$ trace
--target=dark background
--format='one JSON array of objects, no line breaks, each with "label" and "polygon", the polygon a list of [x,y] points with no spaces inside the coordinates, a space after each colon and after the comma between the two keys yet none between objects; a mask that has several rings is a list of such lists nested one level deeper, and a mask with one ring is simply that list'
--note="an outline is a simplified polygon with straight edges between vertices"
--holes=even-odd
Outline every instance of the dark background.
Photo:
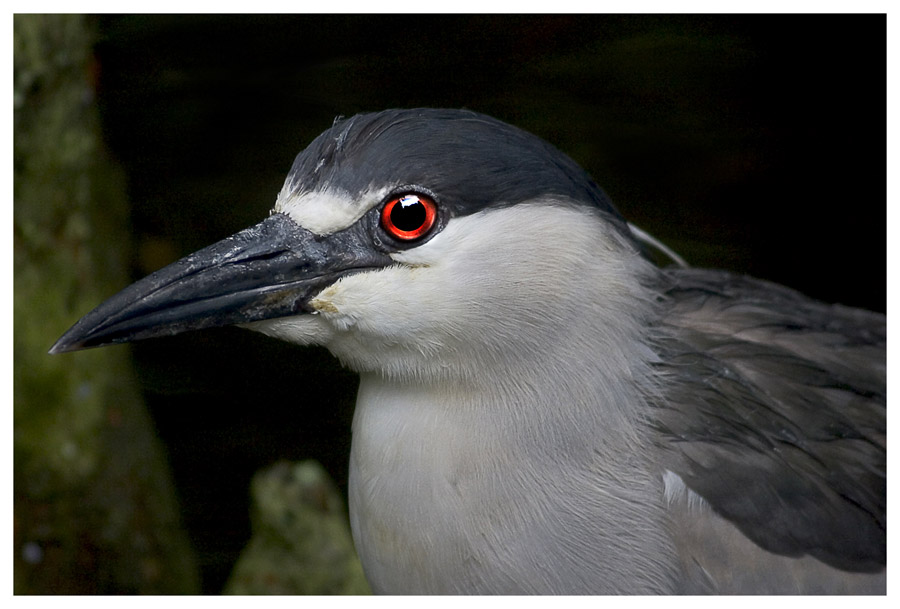
[{"label": "dark background", "polygon": [[[464,107],[490,114],[538,134],[572,156],[606,189],[624,216],[679,251],[692,265],[723,267],[784,283],[821,299],[884,311],[886,298],[886,16],[586,16],[98,16],[97,90],[108,147],[127,173],[132,212],[135,278],[264,218],[295,155],[337,116],[392,107]],[[295,348],[234,328],[143,342],[131,347],[148,404],[170,455],[187,526],[200,558],[206,592],[218,592],[248,535],[247,488],[252,472],[278,459],[318,458],[344,486],[356,376],[341,370],[324,350]]]}]

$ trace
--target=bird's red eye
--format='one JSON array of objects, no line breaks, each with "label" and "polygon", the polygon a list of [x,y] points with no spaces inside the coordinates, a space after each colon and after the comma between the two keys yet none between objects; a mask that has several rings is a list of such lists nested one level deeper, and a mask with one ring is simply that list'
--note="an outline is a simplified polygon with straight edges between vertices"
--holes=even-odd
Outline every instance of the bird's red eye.
[{"label": "bird's red eye", "polygon": [[381,225],[393,237],[402,241],[413,241],[426,235],[436,223],[437,215],[437,207],[434,201],[428,197],[420,194],[407,194],[390,200],[384,207],[381,214]]}]

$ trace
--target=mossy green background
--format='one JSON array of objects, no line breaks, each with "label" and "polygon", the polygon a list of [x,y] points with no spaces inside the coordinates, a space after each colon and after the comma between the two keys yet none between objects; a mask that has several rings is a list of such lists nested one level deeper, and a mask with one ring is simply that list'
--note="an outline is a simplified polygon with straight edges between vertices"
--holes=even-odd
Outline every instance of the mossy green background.
[{"label": "mossy green background", "polygon": [[14,16],[15,79],[14,88],[14,395],[15,593],[198,593],[199,572],[181,522],[165,455],[144,408],[129,359],[116,349],[86,353],[79,358],[47,356],[60,328],[128,279],[128,210],[123,173],[106,155],[91,80],[95,25],[81,16]]}]

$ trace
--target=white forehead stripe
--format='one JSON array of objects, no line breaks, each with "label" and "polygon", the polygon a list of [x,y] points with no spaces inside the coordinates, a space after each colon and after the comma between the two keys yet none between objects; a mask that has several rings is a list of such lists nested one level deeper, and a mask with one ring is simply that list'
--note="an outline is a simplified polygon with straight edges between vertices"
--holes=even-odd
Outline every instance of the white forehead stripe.
[{"label": "white forehead stripe", "polygon": [[344,191],[334,190],[311,192],[290,193],[284,188],[279,194],[272,212],[284,213],[300,226],[318,235],[329,235],[349,227],[359,220],[367,211],[379,203],[387,193],[386,191],[366,192],[356,199]]}]

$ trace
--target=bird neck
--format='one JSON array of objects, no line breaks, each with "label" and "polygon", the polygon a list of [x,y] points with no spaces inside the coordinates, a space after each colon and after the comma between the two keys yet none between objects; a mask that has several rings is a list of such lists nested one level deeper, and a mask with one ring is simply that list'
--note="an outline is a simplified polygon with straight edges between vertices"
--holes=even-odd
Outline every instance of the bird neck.
[{"label": "bird neck", "polygon": [[[580,325],[581,310],[540,351],[509,345],[514,357],[482,358],[474,365],[454,368],[457,374],[403,379],[374,372],[362,373],[353,431],[350,490],[351,517],[357,546],[375,590],[438,593],[464,591],[520,593],[527,592],[606,593],[628,590],[662,592],[673,578],[659,558],[673,551],[667,540],[652,531],[663,531],[662,493],[654,449],[644,422],[655,383],[643,312],[616,313],[616,324],[596,323],[602,311],[594,309],[593,323]],[[567,570],[548,570],[541,566],[551,563],[571,565]],[[584,540],[570,538],[577,530]]]},{"label": "bird neck", "polygon": [[656,375],[652,363],[655,356],[642,336],[608,336],[600,342],[594,337],[592,344],[604,344],[602,357],[584,357],[585,349],[576,336],[581,329],[573,328],[569,334],[538,351],[513,349],[517,354],[514,359],[487,359],[457,375],[410,379],[387,377],[379,373],[362,373],[356,413],[357,418],[378,419],[379,423],[355,423],[354,442],[372,426],[397,426],[391,443],[404,442],[413,426],[419,426],[415,435],[419,440],[430,436],[446,445],[461,438],[483,439],[486,444],[502,445],[508,454],[517,454],[519,458],[593,461],[599,450],[607,454],[606,462],[613,468],[620,468],[625,455],[638,452],[647,442],[645,424],[649,408],[648,402],[656,387]]}]

